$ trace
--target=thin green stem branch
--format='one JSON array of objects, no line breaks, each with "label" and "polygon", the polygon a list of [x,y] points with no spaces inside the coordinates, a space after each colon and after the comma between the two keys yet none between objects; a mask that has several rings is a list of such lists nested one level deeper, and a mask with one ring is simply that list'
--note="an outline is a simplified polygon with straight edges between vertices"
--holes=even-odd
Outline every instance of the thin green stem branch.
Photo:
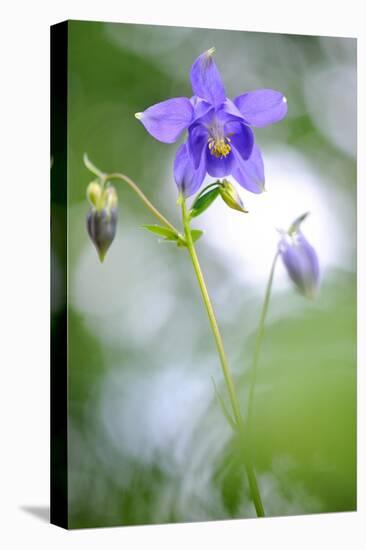
[{"label": "thin green stem branch", "polygon": [[179,231],[167,219],[164,215],[160,213],[157,209],[140,189],[135,182],[125,175],[121,173],[114,173],[108,174],[105,178],[105,182],[113,179],[117,179],[125,182],[139,197],[145,205],[154,215],[160,222],[174,232],[179,235]]},{"label": "thin green stem branch", "polygon": [[91,162],[86,153],[84,153],[83,159],[86,167],[95,175],[99,178],[103,187],[109,181],[113,179],[117,179],[126,183],[139,197],[145,205],[161,223],[167,227],[178,235],[180,235],[179,231],[167,219],[164,215],[160,213],[157,209],[140,189],[136,183],[132,179],[125,175],[121,173],[113,173],[109,174],[105,173],[100,170]]},{"label": "thin green stem branch", "polygon": [[106,177],[106,174],[104,173],[95,166],[90,160],[87,154],[88,153],[84,153],[83,158],[84,163],[87,169],[102,180]]},{"label": "thin green stem branch", "polygon": [[[214,311],[199,262],[192,237],[189,218],[184,198],[181,196],[182,216],[187,246],[196,276],[214,337],[219,356],[224,378],[227,388],[237,430],[240,436],[245,438],[246,432],[230,368],[227,359],[221,334],[216,319]],[[245,465],[252,497],[258,518],[265,515],[254,470],[248,456],[245,457]]]},{"label": "thin green stem branch", "polygon": [[271,268],[269,277],[266,288],[265,295],[259,320],[256,337],[255,347],[250,375],[250,381],[248,401],[247,412],[247,427],[250,435],[252,431],[252,421],[254,406],[254,402],[255,388],[260,354],[264,331],[265,322],[268,310],[273,282],[274,274],[279,252],[276,252]]}]

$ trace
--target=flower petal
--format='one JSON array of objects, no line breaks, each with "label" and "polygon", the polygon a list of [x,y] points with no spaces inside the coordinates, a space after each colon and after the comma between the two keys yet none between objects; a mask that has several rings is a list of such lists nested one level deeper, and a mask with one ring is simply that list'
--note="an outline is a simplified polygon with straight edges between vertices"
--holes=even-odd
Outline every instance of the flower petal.
[{"label": "flower petal", "polygon": [[269,89],[259,89],[254,91],[242,94],[234,99],[234,102],[244,118],[246,122],[255,127],[262,127],[279,121],[285,117],[288,109],[287,105],[287,101],[285,97],[281,92]]},{"label": "flower petal", "polygon": [[189,99],[184,97],[179,98],[173,98],[156,104],[150,107],[143,112],[135,115],[142,123],[146,129],[153,137],[162,142],[167,143],[172,143],[176,141],[184,130],[188,127],[191,122],[193,117],[194,109]]},{"label": "flower petal", "polygon": [[233,146],[232,151],[235,162],[233,164],[232,175],[242,187],[251,192],[259,194],[264,191],[264,168],[262,156],[260,150],[256,144],[254,144],[252,153],[248,160],[244,160],[241,154]]},{"label": "flower petal", "polygon": [[211,48],[198,57],[191,67],[190,76],[193,92],[196,95],[217,107],[225,101],[225,91],[220,74],[214,61],[212,56],[214,52],[214,48]]},{"label": "flower petal", "polygon": [[250,156],[252,152],[254,144],[254,135],[252,131],[248,126],[241,122],[235,120],[225,123],[225,135],[230,139],[230,143],[241,155],[244,160],[247,160]]},{"label": "flower petal", "polygon": [[219,178],[227,176],[232,173],[232,168],[234,159],[231,151],[227,156],[222,158],[218,158],[210,152],[208,146],[205,150],[207,172],[210,176]]},{"label": "flower petal", "polygon": [[174,175],[176,183],[179,189],[185,197],[189,197],[197,191],[201,185],[206,175],[205,156],[206,155],[202,154],[201,161],[198,169],[195,169],[188,152],[187,144],[182,144],[178,149],[175,157],[174,166]]},{"label": "flower petal", "polygon": [[207,114],[211,109],[213,109],[212,105],[206,101],[196,96],[191,96],[190,101],[194,108],[194,113],[192,122],[193,122]]},{"label": "flower petal", "polygon": [[195,169],[197,169],[201,161],[202,153],[203,148],[207,145],[208,141],[208,131],[206,127],[201,124],[197,124],[192,126],[189,130],[189,134],[187,144],[189,153]]},{"label": "flower petal", "polygon": [[226,119],[232,119],[243,120],[243,117],[241,113],[238,108],[233,101],[228,98],[226,98],[224,103],[222,107],[222,111],[227,115]]}]

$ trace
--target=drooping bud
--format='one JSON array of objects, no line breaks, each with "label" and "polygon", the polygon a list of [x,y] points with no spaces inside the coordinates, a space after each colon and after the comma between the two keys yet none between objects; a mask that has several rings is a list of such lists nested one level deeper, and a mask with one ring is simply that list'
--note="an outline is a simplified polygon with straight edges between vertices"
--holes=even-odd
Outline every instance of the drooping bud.
[{"label": "drooping bud", "polygon": [[315,250],[306,239],[300,229],[301,222],[308,216],[305,214],[294,221],[287,232],[283,232],[279,245],[279,251],[284,265],[290,278],[293,282],[300,293],[308,298],[315,298],[319,287],[320,277],[319,261]]},{"label": "drooping bud", "polygon": [[108,212],[106,209],[98,210],[91,208],[87,215],[87,227],[89,235],[97,250],[101,263],[104,260],[106,253],[114,239],[116,232],[118,213],[117,209],[113,209]]},{"label": "drooping bud", "polygon": [[239,194],[233,185],[226,179],[221,182],[219,189],[220,196],[229,207],[235,210],[246,213],[249,212],[245,208],[241,198]]},{"label": "drooping bud", "polygon": [[110,186],[103,190],[98,183],[93,182],[88,186],[87,195],[92,205],[87,215],[87,227],[88,233],[97,250],[101,263],[103,261],[108,250],[115,237],[118,218],[118,198],[117,193],[114,187]]}]

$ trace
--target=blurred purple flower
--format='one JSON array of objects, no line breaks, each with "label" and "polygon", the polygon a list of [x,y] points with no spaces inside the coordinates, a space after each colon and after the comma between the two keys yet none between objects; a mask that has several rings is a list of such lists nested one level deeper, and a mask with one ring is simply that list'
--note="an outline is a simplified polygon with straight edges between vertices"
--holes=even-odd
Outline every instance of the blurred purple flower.
[{"label": "blurred purple flower", "polygon": [[264,188],[264,170],[261,152],[254,142],[254,137],[251,127],[262,127],[279,121],[287,115],[287,101],[282,93],[271,89],[260,89],[237,96],[233,101],[227,98],[220,74],[213,59],[214,47],[199,56],[193,64],[190,73],[191,82],[194,95],[190,99],[183,97],[170,99],[154,105],[144,111],[135,115],[154,138],[165,143],[173,143],[188,129],[188,140],[178,148],[174,165],[175,180],[180,191],[186,196],[190,196],[198,190],[207,174],[213,177],[221,178],[232,175],[242,187],[254,193],[261,193]]},{"label": "blurred purple flower", "polygon": [[300,229],[300,225],[307,215],[307,213],[296,219],[288,232],[283,232],[279,245],[279,251],[289,276],[301,294],[308,298],[315,298],[319,287],[320,275],[319,263],[316,251],[310,244],[304,236]]}]

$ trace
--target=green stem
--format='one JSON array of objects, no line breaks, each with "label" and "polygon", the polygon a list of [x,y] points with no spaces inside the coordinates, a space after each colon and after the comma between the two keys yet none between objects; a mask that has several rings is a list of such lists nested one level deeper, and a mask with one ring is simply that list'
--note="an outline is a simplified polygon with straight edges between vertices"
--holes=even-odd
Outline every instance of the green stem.
[{"label": "green stem", "polygon": [[251,434],[252,428],[252,421],[254,406],[254,398],[256,381],[260,354],[264,331],[265,322],[270,300],[272,286],[276,264],[280,252],[277,252],[273,260],[268,281],[267,283],[264,300],[259,320],[256,337],[254,354],[251,369],[250,383],[248,400],[247,415],[247,425],[249,434]]},{"label": "green stem", "polygon": [[[227,388],[236,426],[240,435],[245,437],[246,432],[233,380],[227,359],[221,334],[216,319],[213,307],[208,292],[192,238],[189,217],[184,198],[181,196],[182,215],[187,247],[189,252],[209,320],[215,341],[219,356],[224,378]],[[246,456],[245,465],[252,497],[258,518],[265,515],[254,470],[248,457]]]},{"label": "green stem", "polygon": [[191,235],[191,230],[189,222],[189,216],[184,199],[182,200],[182,214],[187,246],[195,272],[199,285],[203,300],[211,326],[221,363],[224,377],[228,390],[231,403],[235,419],[239,425],[241,422],[241,413],[232,378],[227,360],[223,342],[218,326],[211,301],[208,292]]},{"label": "green stem", "polygon": [[84,153],[83,158],[84,163],[87,169],[98,177],[102,180],[106,177],[106,174],[104,173],[95,166],[90,160],[87,154],[88,153]]}]

